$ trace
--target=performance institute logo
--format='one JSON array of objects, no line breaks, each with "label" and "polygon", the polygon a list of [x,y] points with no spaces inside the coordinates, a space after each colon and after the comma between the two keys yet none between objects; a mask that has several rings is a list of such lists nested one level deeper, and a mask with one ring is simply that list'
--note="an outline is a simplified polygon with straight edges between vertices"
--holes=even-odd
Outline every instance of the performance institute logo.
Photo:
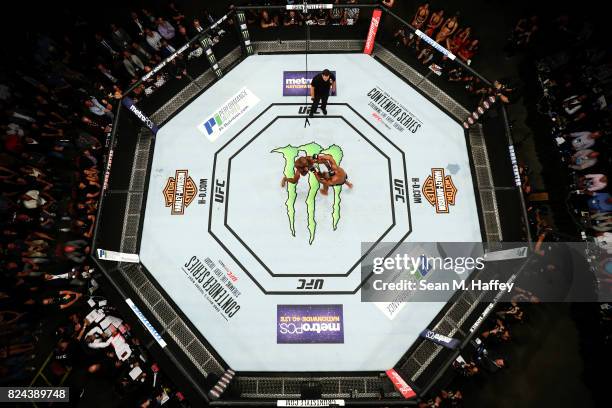
[{"label": "performance institute logo", "polygon": [[431,205],[435,207],[436,213],[449,213],[449,206],[454,206],[456,201],[457,189],[454,184],[450,175],[445,175],[445,172],[443,168],[431,168],[431,174],[426,179],[422,187],[422,191],[425,198]]},{"label": "performance institute logo", "polygon": [[[299,146],[288,145],[284,147],[280,147],[272,150],[272,153],[281,153],[285,161],[283,173],[285,177],[290,178],[294,177],[295,173],[294,162],[301,155],[311,156],[315,154],[330,154],[339,166],[343,157],[343,152],[340,146],[334,144],[325,149],[317,143],[312,142],[307,144]],[[314,242],[317,225],[315,218],[316,206],[316,197],[319,191],[320,184],[313,173],[309,171],[308,178],[309,187],[306,200],[307,216],[307,226],[309,234],[309,245]],[[295,228],[295,205],[297,197],[297,184],[287,183],[287,198],[285,202],[291,235],[295,237],[296,233]],[[336,230],[340,219],[340,211],[342,186],[334,186],[331,190],[333,194],[332,217],[332,227],[334,231]]]},{"label": "performance institute logo", "polygon": [[[310,85],[314,77],[322,71],[283,71],[283,96],[310,96]],[[335,90],[331,91],[330,96],[336,96],[337,92],[337,85]],[[336,71],[330,71],[336,80],[337,81]]]},{"label": "performance institute logo", "polygon": [[219,138],[231,125],[237,121],[252,108],[260,102],[260,99],[245,87],[224,103],[219,109],[207,116],[207,120],[199,125],[198,129],[205,134],[212,143]]},{"label": "performance institute logo", "polygon": [[171,215],[183,215],[185,208],[189,206],[194,200],[198,191],[195,183],[188,173],[188,170],[176,170],[174,177],[169,177],[163,190],[163,194],[165,202],[165,206],[171,208]]}]

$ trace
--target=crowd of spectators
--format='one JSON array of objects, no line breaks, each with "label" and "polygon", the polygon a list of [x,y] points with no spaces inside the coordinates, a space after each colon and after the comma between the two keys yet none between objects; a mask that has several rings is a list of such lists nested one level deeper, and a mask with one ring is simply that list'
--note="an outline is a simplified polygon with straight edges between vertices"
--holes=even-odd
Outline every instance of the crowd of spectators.
[{"label": "crowd of spectators", "polygon": [[[103,84],[117,88],[116,97],[121,98],[121,87],[131,87],[142,77],[150,73],[154,67],[170,56],[174,55],[177,50],[218,20],[209,10],[203,10],[201,14],[189,16],[178,8],[171,0],[164,9],[155,12],[144,8],[139,11],[132,11],[123,26],[113,23],[109,25],[108,30],[96,32],[94,36],[98,54],[103,57],[101,61],[97,61],[98,76]],[[205,57],[204,51],[200,42],[192,41],[189,49],[173,58],[170,63],[133,89],[131,94],[136,102],[142,97],[149,96],[169,81],[182,79],[188,76],[188,62]],[[209,34],[214,46],[227,32],[227,27],[233,23],[230,19]]]},{"label": "crowd of spectators", "polygon": [[116,309],[103,296],[90,294],[81,308],[67,312],[55,331],[56,344],[47,371],[48,378],[60,378],[74,370],[73,376],[70,382],[71,392],[87,402],[98,398],[96,387],[91,385],[97,380],[105,379],[113,385],[111,392],[121,401],[122,406],[146,407],[167,406],[185,407],[189,406],[184,396],[160,370],[158,365],[127,323],[123,321]]},{"label": "crowd of spectators", "polygon": [[[101,191],[101,178],[116,106],[124,91],[165,58],[215,20],[208,11],[189,19],[170,1],[164,10],[141,9],[127,15],[122,23],[114,22],[105,27],[93,27],[76,15],[72,26],[62,33],[33,33],[24,47],[27,51],[0,71],[0,191],[0,383],[7,385],[29,384],[49,354],[46,377],[56,385],[67,376],[67,383],[80,383],[79,393],[73,390],[73,398],[87,398],[89,385],[100,379],[111,381],[117,394],[135,406],[157,406],[168,401],[184,406],[183,395],[159,371],[157,365],[117,312],[103,297],[103,290],[99,289],[100,277],[90,263],[91,245]],[[135,99],[145,97],[173,76],[179,78],[186,74],[183,58],[176,58],[172,64],[135,90]],[[184,59],[201,57],[203,52],[196,41]],[[227,32],[220,26],[211,36],[214,44]],[[80,374],[70,377],[71,371]]]},{"label": "crowd of spectators", "polygon": [[[444,9],[432,9],[428,2],[418,6],[414,15],[409,22],[414,28],[419,30],[462,60],[469,66],[479,49],[479,40],[476,36],[472,27],[461,23],[460,13],[446,14]],[[394,34],[396,47],[404,47],[413,50],[418,60],[438,75],[444,75],[450,82],[462,82],[470,93],[484,93],[483,87],[479,78],[472,75],[456,65],[448,65],[448,58],[443,56],[414,33],[401,26]]]},{"label": "crowd of spectators", "polygon": [[[350,26],[354,25],[359,21],[360,9],[356,7],[349,7],[345,8],[334,8],[330,10],[323,9],[315,10],[309,10],[306,14],[301,11],[272,8],[265,10],[247,10],[246,15],[247,24],[251,27],[258,27],[262,29],[270,29],[278,27],[301,27],[305,25],[314,26]],[[302,2],[295,0],[262,0],[258,1],[249,2],[248,5],[269,6],[298,5]],[[357,3],[357,0],[333,0],[334,4],[348,5]],[[319,3],[330,3],[327,1],[318,1]],[[317,2],[310,1],[309,3],[317,3]]]},{"label": "crowd of spectators", "polygon": [[[208,11],[189,17],[171,1],[162,10],[140,9],[105,27],[92,28],[83,19],[76,17],[72,28],[59,36],[38,33],[31,38],[29,56],[14,60],[11,68],[0,71],[0,121],[2,150],[0,154],[0,280],[0,384],[28,384],[49,352],[51,356],[49,367],[52,381],[58,381],[71,372],[82,372],[79,397],[87,396],[87,383],[101,377],[112,380],[116,394],[146,408],[171,401],[179,405],[187,402],[171,381],[160,373],[158,366],[117,310],[104,298],[99,275],[89,261],[101,188],[101,174],[116,107],[125,90],[217,19]],[[551,142],[558,149],[574,182],[568,186],[582,210],[581,226],[604,253],[596,267],[602,283],[612,284],[612,198],[609,191],[610,147],[610,117],[605,84],[610,78],[610,54],[604,50],[576,50],[561,64],[541,61],[539,75],[544,92],[543,106],[551,122]],[[499,348],[511,340],[511,326],[524,321],[523,306],[513,302],[501,306],[454,365],[460,379],[499,371],[508,365]],[[442,10],[430,10],[428,3],[419,6],[410,23],[470,65],[480,45],[471,28],[461,24],[460,14],[448,15]],[[264,29],[310,25],[355,25],[359,20],[359,8],[313,10],[308,14],[273,9],[247,13],[247,23]],[[413,49],[419,61],[453,81],[463,82],[470,93],[491,94],[477,79],[457,67],[451,69],[442,56],[413,34],[400,29],[395,34],[397,46]],[[188,76],[187,60],[204,57],[200,43],[194,41],[192,48],[132,91],[133,100],[145,98],[169,81]],[[541,30],[537,16],[520,19],[513,31],[506,48],[509,55],[525,50]],[[460,406],[463,397],[457,386],[450,387],[456,391],[443,391],[422,403],[423,407]],[[531,212],[539,235],[550,228],[537,209]],[[531,194],[527,167],[521,167],[524,193]],[[230,28],[226,24],[210,34],[215,44]],[[601,305],[602,322],[609,328],[610,306]],[[49,339],[48,322],[53,322],[50,350],[39,347]],[[353,4],[356,0],[335,0],[335,4]],[[285,4],[284,0],[264,2],[271,5]],[[386,6],[393,6],[393,0],[385,0]]]},{"label": "crowd of spectators", "polygon": [[574,214],[578,214],[577,222],[584,233],[584,238],[594,241],[601,248],[602,264],[598,269],[602,277],[609,279],[612,250],[612,199],[608,180],[612,159],[610,155],[611,147],[610,132],[612,121],[609,106],[610,91],[608,83],[612,75],[610,68],[612,54],[603,49],[576,49],[572,51],[567,51],[554,62],[549,59],[538,62],[538,76],[542,89],[543,96],[539,105],[541,112],[548,117],[551,131],[550,144],[558,151],[570,181],[566,188],[568,192],[568,202],[571,206]]},{"label": "crowd of spectators", "polygon": [[517,302],[537,302],[537,299],[522,291],[518,291],[514,300],[509,303],[503,303],[497,306],[494,312],[482,323],[479,334],[474,337],[452,364],[453,374],[442,389],[419,403],[419,408],[445,408],[449,407],[458,408],[463,406],[464,396],[461,389],[466,388],[478,378],[485,378],[507,367],[508,363],[503,350],[511,340],[511,326],[524,323],[525,315],[524,309],[530,305]]}]

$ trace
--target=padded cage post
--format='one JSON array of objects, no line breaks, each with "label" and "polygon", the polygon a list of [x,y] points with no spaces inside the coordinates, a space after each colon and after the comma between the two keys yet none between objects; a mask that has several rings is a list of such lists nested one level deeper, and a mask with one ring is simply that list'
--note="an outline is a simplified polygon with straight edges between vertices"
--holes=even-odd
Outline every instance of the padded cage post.
[{"label": "padded cage post", "polygon": [[210,36],[206,35],[200,39],[200,43],[215,74],[220,79],[223,75],[216,58],[212,49],[212,40]]},{"label": "padded cage post", "polygon": [[253,55],[254,50],[250,40],[250,36],[246,22],[246,18],[244,12],[245,11],[240,10],[236,12],[238,23],[236,26],[240,36],[242,39],[242,47],[247,56]]}]

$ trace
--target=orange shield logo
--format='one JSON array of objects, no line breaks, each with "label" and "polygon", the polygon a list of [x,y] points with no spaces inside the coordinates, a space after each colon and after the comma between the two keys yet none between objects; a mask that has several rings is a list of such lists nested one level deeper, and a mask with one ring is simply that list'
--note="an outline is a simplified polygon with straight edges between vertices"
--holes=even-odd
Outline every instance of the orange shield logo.
[{"label": "orange shield logo", "polygon": [[451,175],[445,175],[443,168],[432,168],[432,171],[423,184],[422,189],[423,194],[427,201],[433,206],[434,206],[437,213],[449,213],[449,206],[455,205],[457,190],[453,183]]},{"label": "orange shield logo", "polygon": [[185,208],[191,204],[197,195],[197,188],[195,183],[192,178],[188,176],[188,170],[176,170],[175,177],[169,177],[163,192],[166,207],[171,207],[171,215],[183,215]]}]

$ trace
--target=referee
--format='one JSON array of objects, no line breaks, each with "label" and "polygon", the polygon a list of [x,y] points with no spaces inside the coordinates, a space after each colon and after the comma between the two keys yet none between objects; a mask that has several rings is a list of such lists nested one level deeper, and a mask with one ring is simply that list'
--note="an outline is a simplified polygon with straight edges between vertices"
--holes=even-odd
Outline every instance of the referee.
[{"label": "referee", "polygon": [[326,105],[330,92],[330,88],[334,93],[336,84],[336,79],[327,68],[314,77],[311,82],[310,93],[312,103],[309,116],[313,117],[318,108],[320,101],[322,111],[324,115],[327,115]]}]

